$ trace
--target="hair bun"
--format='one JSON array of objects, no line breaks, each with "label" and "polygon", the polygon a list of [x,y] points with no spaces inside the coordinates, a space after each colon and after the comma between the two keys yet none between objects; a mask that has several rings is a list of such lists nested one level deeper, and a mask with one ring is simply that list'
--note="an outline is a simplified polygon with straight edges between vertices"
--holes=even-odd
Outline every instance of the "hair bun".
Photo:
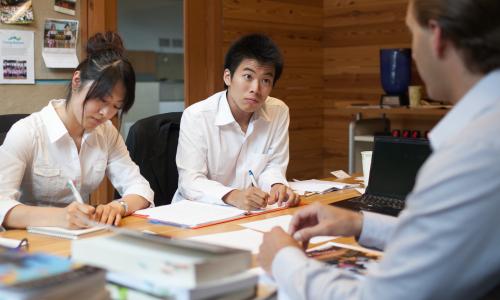
[{"label": "hair bun", "polygon": [[123,57],[124,51],[125,51],[121,37],[117,33],[111,32],[107,32],[105,33],[98,33],[93,36],[88,40],[87,45],[87,49],[86,49],[88,57],[95,57],[108,54],[110,52]]}]

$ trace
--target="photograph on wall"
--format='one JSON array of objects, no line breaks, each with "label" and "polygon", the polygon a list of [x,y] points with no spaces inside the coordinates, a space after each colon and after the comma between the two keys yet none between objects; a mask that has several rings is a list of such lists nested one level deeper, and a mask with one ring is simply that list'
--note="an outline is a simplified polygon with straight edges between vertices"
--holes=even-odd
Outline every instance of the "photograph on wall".
[{"label": "photograph on wall", "polygon": [[47,67],[50,68],[75,68],[78,64],[78,60],[76,51],[78,28],[78,21],[74,20],[50,19],[46,19],[44,26],[43,39],[42,56]]},{"label": "photograph on wall", "polygon": [[0,30],[0,68],[2,69],[0,74],[0,84],[35,84],[34,67],[34,31]]},{"label": "photograph on wall", "polygon": [[31,0],[0,0],[0,19],[2,23],[7,24],[31,24],[34,20],[34,15]]},{"label": "photograph on wall", "polygon": [[76,7],[76,0],[54,0],[54,9],[55,11],[70,15],[75,15]]}]

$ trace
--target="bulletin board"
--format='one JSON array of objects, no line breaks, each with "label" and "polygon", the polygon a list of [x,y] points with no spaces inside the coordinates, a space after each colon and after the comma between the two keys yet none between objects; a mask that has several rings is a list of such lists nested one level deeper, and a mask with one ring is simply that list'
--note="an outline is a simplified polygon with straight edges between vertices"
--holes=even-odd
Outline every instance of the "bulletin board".
[{"label": "bulletin board", "polygon": [[[44,32],[44,26],[46,18],[55,19],[79,20],[81,11],[81,0],[76,0],[76,12],[74,16],[58,12],[54,10],[54,0],[32,0],[32,4],[34,15],[34,22],[26,25],[13,25],[0,23],[0,29],[17,30],[25,30],[34,31],[34,54],[35,76],[36,84],[0,84],[0,114],[19,113],[31,113],[40,109],[47,104],[49,100],[56,98],[64,98],[66,91],[66,83],[71,77],[73,69],[52,69],[46,68],[42,55]],[[76,49],[79,61],[81,60],[82,54],[81,28],[86,25],[80,21],[79,24]]]}]

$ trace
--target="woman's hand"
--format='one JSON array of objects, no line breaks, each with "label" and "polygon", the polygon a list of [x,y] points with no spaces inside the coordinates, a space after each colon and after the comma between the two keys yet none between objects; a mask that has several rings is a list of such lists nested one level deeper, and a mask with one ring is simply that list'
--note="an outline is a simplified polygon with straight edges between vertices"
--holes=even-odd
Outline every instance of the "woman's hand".
[{"label": "woman's hand", "polygon": [[118,226],[125,213],[124,209],[117,201],[113,201],[109,203],[104,205],[98,205],[95,211],[93,218],[95,221],[106,224]]},{"label": "woman's hand", "polygon": [[85,228],[89,227],[88,221],[91,219],[95,212],[95,208],[89,205],[85,204],[81,204],[77,202],[73,202],[61,210],[62,213],[60,218],[60,226],[66,228],[72,229]]}]

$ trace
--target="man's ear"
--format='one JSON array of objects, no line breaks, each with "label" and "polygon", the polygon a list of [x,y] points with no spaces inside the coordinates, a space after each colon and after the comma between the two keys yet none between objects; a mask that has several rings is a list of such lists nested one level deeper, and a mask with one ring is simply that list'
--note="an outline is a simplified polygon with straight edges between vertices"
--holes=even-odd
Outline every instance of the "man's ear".
[{"label": "man's ear", "polygon": [[440,59],[444,57],[447,49],[449,45],[449,41],[445,39],[444,39],[442,30],[438,23],[434,20],[430,20],[429,23],[428,27],[431,32],[431,44],[432,50],[435,56]]},{"label": "man's ear", "polygon": [[225,84],[229,87],[231,84],[231,73],[229,69],[225,69],[223,75],[223,79]]},{"label": "man's ear", "polygon": [[80,71],[75,71],[72,78],[72,90],[74,91],[81,87],[81,82]]}]

